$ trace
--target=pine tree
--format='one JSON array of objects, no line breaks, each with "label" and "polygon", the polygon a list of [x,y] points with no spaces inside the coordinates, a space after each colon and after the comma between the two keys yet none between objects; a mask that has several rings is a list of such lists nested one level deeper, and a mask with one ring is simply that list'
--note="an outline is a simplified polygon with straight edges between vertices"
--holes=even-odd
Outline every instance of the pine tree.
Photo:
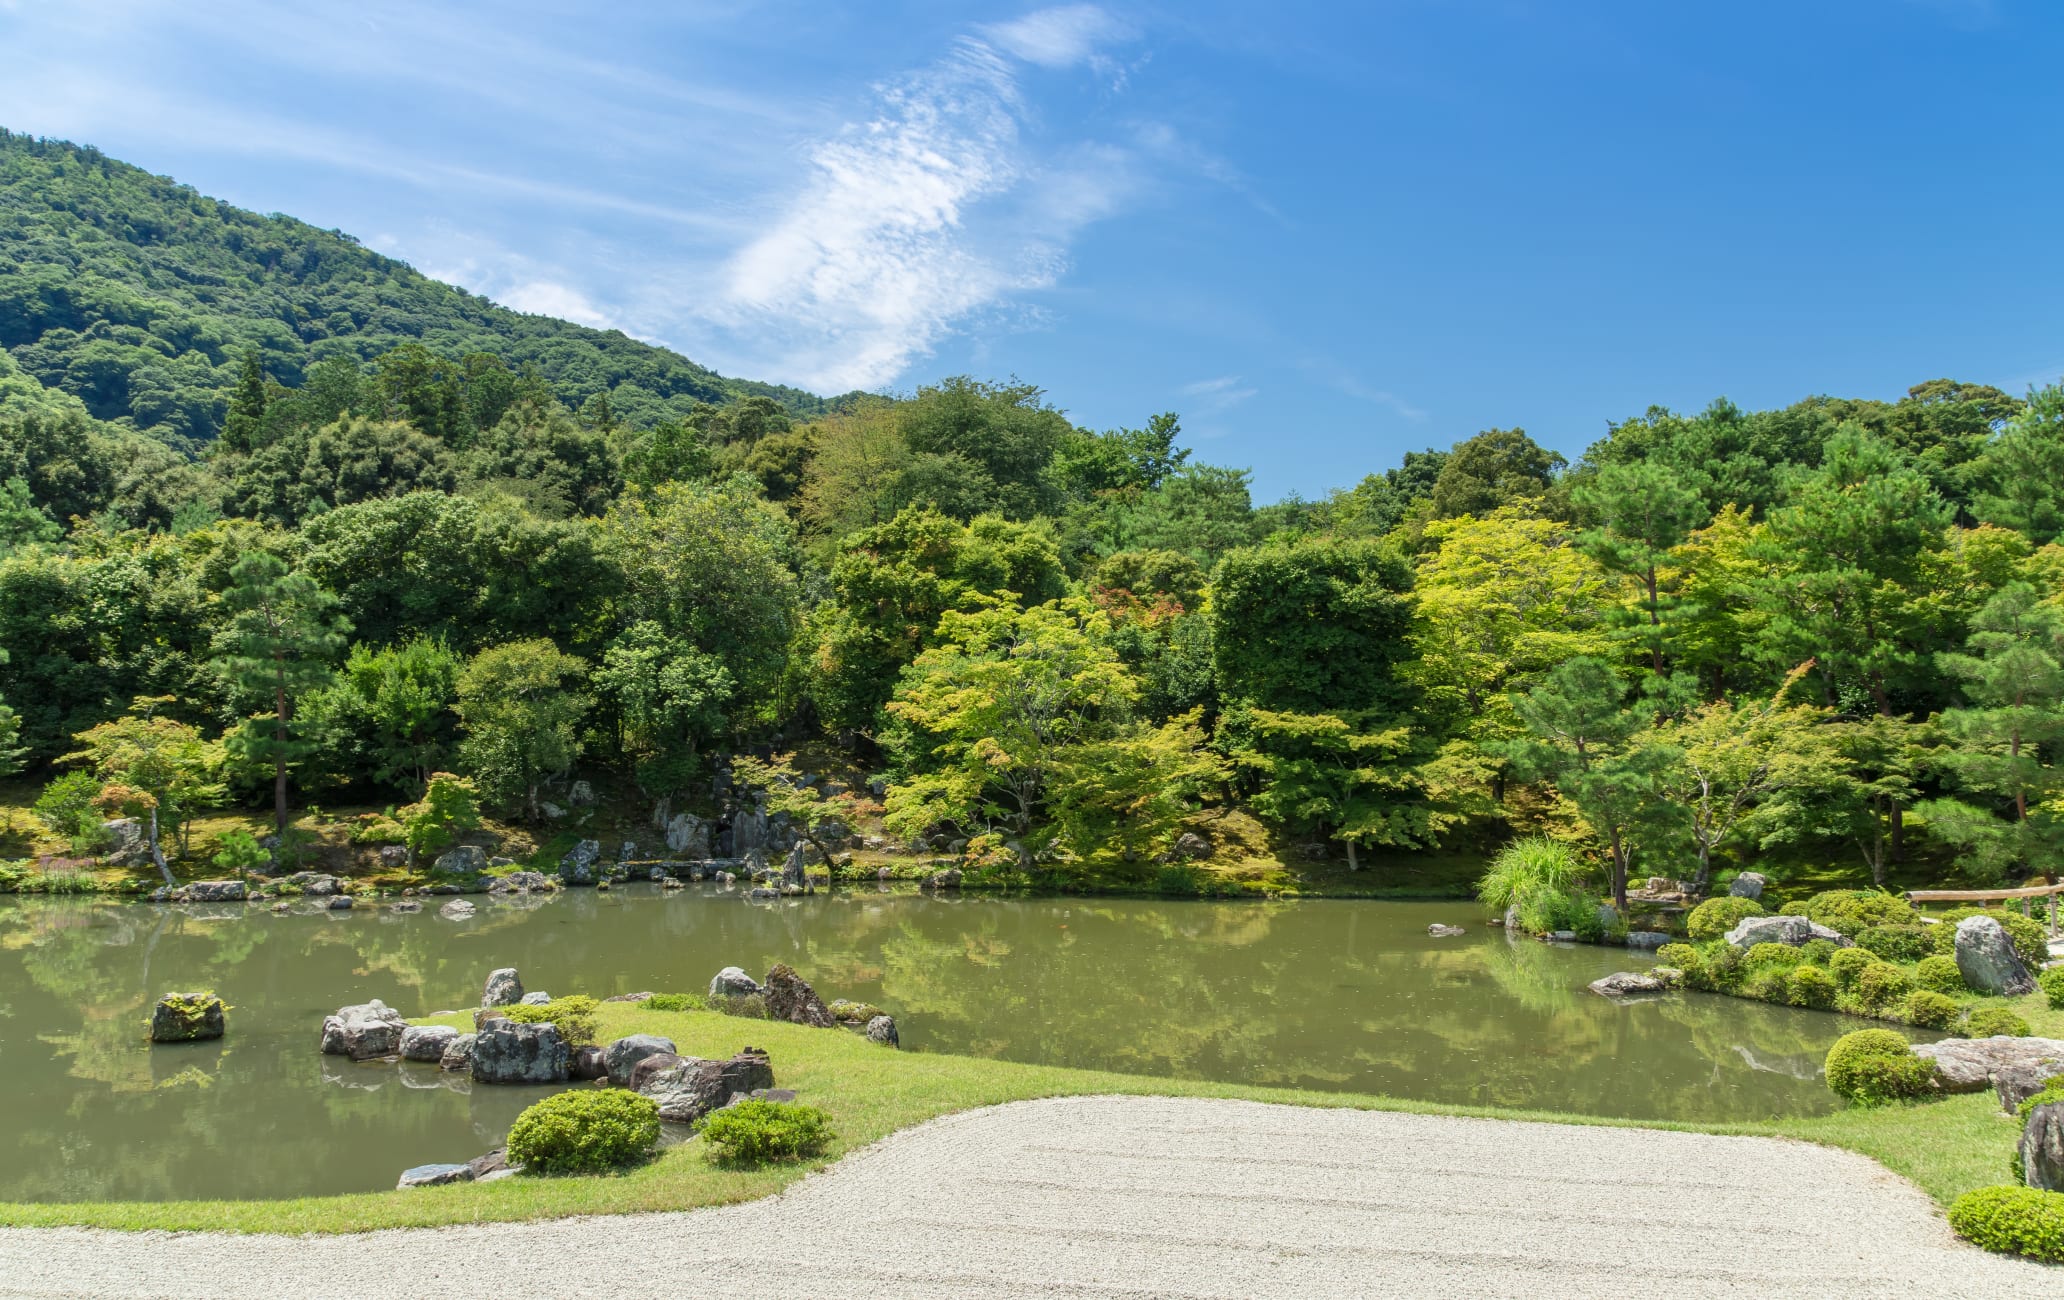
[{"label": "pine tree", "polygon": [[265,378],[258,353],[255,349],[245,351],[238,380],[232,394],[220,437],[223,444],[234,450],[248,452],[256,450],[260,444],[268,400]]},{"label": "pine tree", "polygon": [[253,551],[240,558],[231,570],[232,586],[222,596],[231,618],[216,640],[217,668],[241,702],[256,706],[230,737],[231,752],[243,762],[272,769],[276,831],[283,835],[288,824],[288,770],[306,757],[312,745],[295,711],[300,698],[329,679],[331,662],[350,630],[350,622],[336,612],[338,599],[267,551]]}]

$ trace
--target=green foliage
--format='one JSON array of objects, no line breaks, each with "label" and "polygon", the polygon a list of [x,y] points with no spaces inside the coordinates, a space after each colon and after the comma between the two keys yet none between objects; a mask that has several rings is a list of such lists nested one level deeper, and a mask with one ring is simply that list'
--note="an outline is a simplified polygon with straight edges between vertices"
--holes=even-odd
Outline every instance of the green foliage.
[{"label": "green foliage", "polygon": [[463,660],[441,640],[419,636],[401,645],[375,649],[362,643],[352,646],[343,668],[329,684],[312,694],[303,706],[323,745],[325,761],[351,773],[364,773],[385,786],[419,793],[433,772],[448,764],[454,752],[456,686]]},{"label": "green foliage", "polygon": [[1757,900],[1728,896],[1710,898],[1696,906],[1686,918],[1687,933],[1695,943],[1720,938],[1746,918],[1765,915],[1765,910]]},{"label": "green foliage", "polygon": [[1769,969],[1789,970],[1803,962],[1803,954],[1801,950],[1786,944],[1773,942],[1760,942],[1750,946],[1744,956],[1744,964],[1751,972]]},{"label": "green foliage", "polygon": [[644,1001],[644,1006],[650,1010],[675,1012],[686,1011],[696,1011],[709,1009],[706,1001],[702,996],[688,993],[657,993]]},{"label": "green foliage", "polygon": [[1899,1018],[1918,1027],[1945,1031],[1954,1027],[1959,1015],[1959,1008],[1954,1000],[1942,993],[1920,987],[1909,993],[1899,1009]]},{"label": "green foliage", "polygon": [[1972,1039],[1996,1036],[2027,1037],[2033,1032],[2026,1020],[2004,1007],[1972,1008],[1965,1019],[1964,1034]]},{"label": "green foliage", "polygon": [[1703,963],[1698,949],[1691,944],[1681,943],[1668,943],[1658,948],[1656,955],[1660,965],[1681,970],[1689,977],[1699,970]]},{"label": "green foliage", "polygon": [[46,785],[33,806],[34,815],[54,834],[64,838],[75,853],[93,853],[107,842],[107,834],[102,828],[102,818],[94,805],[103,785],[94,774],[84,771],[71,771],[59,775]]},{"label": "green foliage", "polygon": [[2043,924],[2004,908],[1959,908],[1942,913],[1938,924],[1929,928],[1935,951],[1945,955],[1954,955],[1956,923],[1971,916],[1987,916],[1999,922],[2006,932],[2015,951],[2031,969],[2038,969],[2048,961],[2048,936]]},{"label": "green foliage", "polygon": [[544,1175],[596,1173],[640,1163],[650,1156],[661,1132],[657,1104],[649,1098],[620,1089],[584,1089],[558,1093],[534,1104],[520,1114],[508,1133],[507,1160]]},{"label": "green foliage", "polygon": [[1959,994],[1968,991],[1958,966],[1952,957],[1941,955],[1931,955],[1922,958],[1916,966],[1914,977],[1916,984],[1921,988],[1944,994]]},{"label": "green foliage", "polygon": [[1880,1013],[1901,1002],[1913,989],[1912,981],[1905,971],[1889,962],[1876,961],[1862,969],[1855,979],[1851,994],[1857,1006],[1872,1014]]},{"label": "green foliage", "polygon": [[573,995],[554,999],[542,1005],[514,1005],[503,1008],[508,1018],[518,1023],[551,1023],[557,1027],[561,1037],[569,1047],[594,1043],[597,1033],[595,1013],[599,1004],[595,998],[584,995]]},{"label": "green foliage", "polygon": [[750,1166],[776,1161],[797,1159],[820,1154],[836,1137],[825,1111],[802,1104],[751,1099],[714,1111],[702,1124],[701,1133],[714,1161],[727,1165]]},{"label": "green foliage", "polygon": [[586,662],[557,650],[548,640],[513,642],[485,650],[468,662],[457,683],[457,710],[464,728],[460,758],[487,796],[504,804],[519,804],[533,821],[540,816],[538,791],[545,778],[568,770],[581,750],[579,725],[590,701],[569,685],[586,674]]},{"label": "green foliage", "polygon": [[1932,938],[1928,927],[1917,925],[1879,925],[1862,930],[1854,936],[1857,946],[1887,961],[1909,963],[1918,961],[1932,951]]},{"label": "green foliage", "polygon": [[2064,965],[2040,972],[2038,976],[2038,983],[2046,998],[2048,1005],[2051,1009],[2064,1009]]},{"label": "green foliage", "polygon": [[2033,1111],[2042,1106],[2064,1102],[2064,1074],[2045,1079],[2043,1089],[2025,1099],[2016,1107],[2016,1114],[2024,1129]]},{"label": "green foliage", "polygon": [[1914,1054],[1906,1039],[1892,1030],[1868,1029],[1845,1034],[1830,1050],[1825,1062],[1825,1076],[1830,1089],[1855,1104],[1869,1106],[1927,1096],[1933,1086],[1933,1064]]},{"label": "green foliage", "polygon": [[1811,939],[1799,949],[1803,960],[1810,964],[1826,967],[1839,948],[1831,941],[1826,939]]},{"label": "green foliage", "polygon": [[226,874],[241,878],[270,864],[272,855],[247,831],[233,830],[224,834],[219,841],[219,849],[212,859],[215,866]]},{"label": "green foliage", "polygon": [[1973,1190],[1958,1197],[1947,1212],[1950,1224],[1957,1234],[1981,1248],[2003,1254],[2019,1255],[2047,1263],[2064,1263],[2064,1194],[2021,1186],[2000,1186]]},{"label": "green foliage", "polygon": [[1868,890],[1835,890],[1814,895],[1808,902],[1806,914],[1810,919],[1853,939],[1869,928],[1881,926],[1909,926],[1915,924],[1915,915],[1910,905],[1898,895]]},{"label": "green foliage", "polygon": [[438,853],[456,843],[461,834],[479,827],[481,822],[476,791],[471,781],[447,772],[429,773],[422,800],[400,810],[398,815],[403,838],[413,861]]},{"label": "green foliage", "polygon": [[1604,937],[1605,927],[1600,915],[1601,902],[1596,896],[1575,888],[1561,889],[1550,886],[1538,886],[1520,899],[1518,919],[1522,927],[1532,933],[1543,934],[1566,930],[1574,932],[1581,941],[1597,942]]},{"label": "green foliage", "polygon": [[1582,873],[1582,861],[1568,844],[1535,835],[1516,840],[1501,849],[1477,884],[1477,896],[1491,915],[1497,916],[1539,888],[1563,890],[1570,887]]},{"label": "green foliage", "polygon": [[1382,717],[1399,712],[1407,697],[1396,671],[1409,650],[1411,574],[1395,551],[1376,542],[1315,538],[1234,551],[1226,556],[1214,574],[1210,616],[1217,673],[1224,693],[1263,709],[1291,713],[1374,713]]},{"label": "green foliage", "polygon": [[1822,1010],[1832,1009],[1836,1003],[1838,991],[1834,980],[1828,971],[1819,966],[1802,964],[1791,969],[1786,976],[1786,1000],[1790,1005]]}]

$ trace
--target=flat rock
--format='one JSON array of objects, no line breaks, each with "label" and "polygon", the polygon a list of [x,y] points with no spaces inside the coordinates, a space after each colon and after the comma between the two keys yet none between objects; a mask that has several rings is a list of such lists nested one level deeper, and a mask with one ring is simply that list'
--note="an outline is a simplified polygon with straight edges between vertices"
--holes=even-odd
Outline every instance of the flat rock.
[{"label": "flat rock", "polygon": [[1427,928],[1428,935],[1434,937],[1457,937],[1466,933],[1465,928],[1461,926],[1442,923],[1432,923]]},{"label": "flat rock", "polygon": [[454,899],[443,904],[439,910],[439,916],[448,920],[462,920],[474,917],[477,910],[474,903],[461,899]]},{"label": "flat rock", "polygon": [[416,1166],[404,1171],[397,1184],[397,1190],[473,1181],[475,1176],[469,1165],[462,1163],[438,1163]]},{"label": "flat rock", "polygon": [[543,892],[551,887],[549,878],[539,871],[515,871],[501,876],[489,877],[486,888],[489,894]]},{"label": "flat rock", "polygon": [[1675,941],[1673,936],[1665,932],[1643,930],[1629,931],[1626,937],[1626,945],[1630,948],[1636,949],[1653,950]]},{"label": "flat rock", "polygon": [[1815,939],[1824,939],[1840,947],[1853,947],[1852,941],[1831,928],[1818,924],[1803,916],[1766,916],[1745,918],[1725,935],[1726,942],[1732,946],[1745,949],[1758,943],[1771,942],[1799,947]]},{"label": "flat rock", "polygon": [[402,1059],[423,1062],[440,1062],[451,1042],[459,1037],[459,1032],[451,1026],[423,1026],[411,1025],[401,1032],[398,1047]]},{"label": "flat rock", "polygon": [[1914,1053],[1937,1064],[1939,1088],[1954,1093],[1982,1091],[1992,1086],[1997,1075],[2005,1069],[2049,1065],[2064,1073],[2064,1040],[2029,1037],[1993,1037],[1980,1039],[1950,1038],[1914,1046]]},{"label": "flat rock", "polygon": [[750,1047],[726,1061],[690,1059],[681,1065],[652,1075],[642,1091],[657,1103],[661,1120],[690,1125],[728,1102],[733,1095],[775,1086],[768,1054]]},{"label": "flat rock", "polygon": [[1663,992],[1669,987],[1661,978],[1650,973],[1617,972],[1592,982],[1588,986],[1590,991],[1605,996],[1616,997]]},{"label": "flat rock", "polygon": [[655,995],[651,990],[632,993],[615,995],[602,1000],[609,1003],[637,1003],[650,1000]]},{"label": "flat rock", "polygon": [[241,901],[246,898],[245,882],[238,880],[193,881],[182,889],[185,901],[196,902],[218,902]]}]

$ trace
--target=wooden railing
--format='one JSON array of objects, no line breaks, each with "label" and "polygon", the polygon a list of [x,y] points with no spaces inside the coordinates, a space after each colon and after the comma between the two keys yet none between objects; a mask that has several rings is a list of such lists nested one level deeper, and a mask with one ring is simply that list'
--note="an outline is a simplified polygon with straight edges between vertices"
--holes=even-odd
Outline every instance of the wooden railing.
[{"label": "wooden railing", "polygon": [[2053,937],[2059,936],[2058,898],[2064,891],[2064,883],[2051,885],[1983,890],[1909,890],[1905,895],[1909,902],[1917,904],[1932,902],[1974,903],[2003,902],[2021,900],[2023,914],[2032,918],[2033,904],[2036,898],[2048,898],[2047,914],[2049,934]]}]

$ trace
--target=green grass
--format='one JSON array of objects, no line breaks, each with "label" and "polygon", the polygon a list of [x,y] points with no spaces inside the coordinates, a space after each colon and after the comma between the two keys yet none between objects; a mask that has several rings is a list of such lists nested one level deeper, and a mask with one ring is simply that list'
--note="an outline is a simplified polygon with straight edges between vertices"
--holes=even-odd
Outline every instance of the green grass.
[{"label": "green grass", "polygon": [[[1636,1124],[1594,1117],[1445,1106],[1382,1098],[1124,1075],[884,1049],[853,1034],[735,1018],[712,1012],[657,1012],[631,1004],[604,1004],[598,1014],[603,1038],[647,1031],[673,1038],[685,1054],[725,1057],[748,1043],[770,1051],[778,1083],[830,1113],[838,1138],[820,1159],[747,1171],[712,1165],[700,1140],[678,1145],[642,1168],[616,1176],[522,1177],[483,1184],[273,1201],[202,1201],[0,1205],[0,1225],[325,1233],[611,1213],[674,1210],[746,1201],[775,1193],[803,1175],[904,1128],[953,1111],[1040,1097],[1101,1094],[1225,1097],[1292,1104],[1800,1138],[1857,1151],[1908,1177],[1944,1205],[1966,1189],[2007,1181],[2007,1161],[2019,1132],[1987,1093],[1919,1105],[1748,1125]],[[462,1013],[436,1022],[470,1027],[470,1015]]]}]

